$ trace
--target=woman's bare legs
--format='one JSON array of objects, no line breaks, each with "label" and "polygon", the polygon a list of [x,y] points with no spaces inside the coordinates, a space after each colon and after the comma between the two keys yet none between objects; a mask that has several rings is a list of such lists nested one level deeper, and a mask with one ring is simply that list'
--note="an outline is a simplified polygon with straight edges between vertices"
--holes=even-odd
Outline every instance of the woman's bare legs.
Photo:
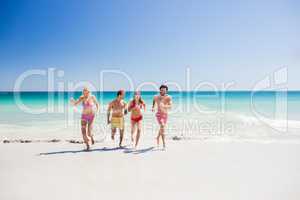
[{"label": "woman's bare legs", "polygon": [[135,126],[136,123],[133,121],[131,121],[131,141],[133,144],[134,140]]},{"label": "woman's bare legs", "polygon": [[88,129],[87,133],[88,137],[92,138],[91,139],[92,146],[94,143],[95,143],[92,132],[93,126],[93,121],[92,121],[88,123]]},{"label": "woman's bare legs", "polygon": [[86,131],[87,127],[87,122],[85,120],[81,120],[81,129],[84,142],[86,144],[86,148],[88,151],[90,147],[89,146],[89,139],[87,135],[87,129]]},{"label": "woman's bare legs", "polygon": [[136,123],[137,129],[136,137],[135,144],[135,149],[137,147],[140,137],[141,130],[142,126],[142,122],[140,119],[140,121]]}]

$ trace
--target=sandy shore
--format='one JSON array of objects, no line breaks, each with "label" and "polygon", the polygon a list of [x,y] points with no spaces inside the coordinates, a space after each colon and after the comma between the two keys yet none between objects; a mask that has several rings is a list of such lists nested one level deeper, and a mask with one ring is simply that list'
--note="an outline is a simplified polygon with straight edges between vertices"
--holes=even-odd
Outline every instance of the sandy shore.
[{"label": "sandy shore", "polygon": [[40,199],[52,200],[57,199],[117,199],[196,199],[261,200],[296,200],[300,199],[300,144],[276,143],[231,142],[197,141],[168,141],[168,149],[164,151],[153,149],[153,143],[148,141],[141,144],[140,149],[134,152],[129,149],[117,149],[110,143],[97,143],[90,152],[82,152],[83,145],[64,142],[52,143],[36,143],[24,144],[18,143],[0,144],[0,200]]}]

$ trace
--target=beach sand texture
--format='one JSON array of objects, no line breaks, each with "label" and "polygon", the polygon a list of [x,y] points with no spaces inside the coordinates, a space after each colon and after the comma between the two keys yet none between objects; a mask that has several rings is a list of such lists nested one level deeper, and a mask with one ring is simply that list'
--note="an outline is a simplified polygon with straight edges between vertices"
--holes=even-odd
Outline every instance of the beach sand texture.
[{"label": "beach sand texture", "polygon": [[157,150],[150,141],[142,141],[138,151],[133,151],[129,148],[121,149],[116,148],[111,142],[97,143],[90,152],[82,151],[83,145],[64,142],[50,143],[36,143],[24,144],[20,143],[0,144],[0,199],[7,200],[32,199],[43,199],[47,200],[60,199],[164,199],[203,199],[254,200],[280,200],[284,199],[295,200],[300,199],[300,161],[299,156],[300,144],[296,143],[223,141],[183,140],[178,141],[168,140],[168,147],[166,151]]}]

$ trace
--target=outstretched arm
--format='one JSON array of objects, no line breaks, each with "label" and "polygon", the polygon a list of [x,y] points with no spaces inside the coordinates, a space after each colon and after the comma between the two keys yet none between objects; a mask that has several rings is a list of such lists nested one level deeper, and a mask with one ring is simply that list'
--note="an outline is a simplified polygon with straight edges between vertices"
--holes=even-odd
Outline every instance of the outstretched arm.
[{"label": "outstretched arm", "polygon": [[134,103],[130,102],[129,103],[128,108],[128,112],[131,112],[132,108],[132,104]]},{"label": "outstretched arm", "polygon": [[146,112],[146,105],[144,101],[142,105],[144,109],[144,112]]},{"label": "outstretched arm", "polygon": [[81,103],[83,99],[81,95],[81,98],[80,96],[78,100],[74,100],[72,97],[71,100],[70,100],[72,105],[75,106],[76,106],[80,103]]},{"label": "outstretched arm", "polygon": [[93,96],[93,100],[96,106],[97,112],[98,113],[100,109],[100,105],[95,96]]}]

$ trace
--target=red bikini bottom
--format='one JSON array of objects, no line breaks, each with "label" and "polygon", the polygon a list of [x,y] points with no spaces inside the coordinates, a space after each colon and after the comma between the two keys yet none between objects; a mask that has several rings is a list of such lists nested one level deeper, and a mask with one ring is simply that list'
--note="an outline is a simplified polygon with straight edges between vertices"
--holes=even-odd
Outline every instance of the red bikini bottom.
[{"label": "red bikini bottom", "polygon": [[143,116],[141,115],[137,117],[131,117],[131,121],[136,123],[142,120],[143,118]]}]

